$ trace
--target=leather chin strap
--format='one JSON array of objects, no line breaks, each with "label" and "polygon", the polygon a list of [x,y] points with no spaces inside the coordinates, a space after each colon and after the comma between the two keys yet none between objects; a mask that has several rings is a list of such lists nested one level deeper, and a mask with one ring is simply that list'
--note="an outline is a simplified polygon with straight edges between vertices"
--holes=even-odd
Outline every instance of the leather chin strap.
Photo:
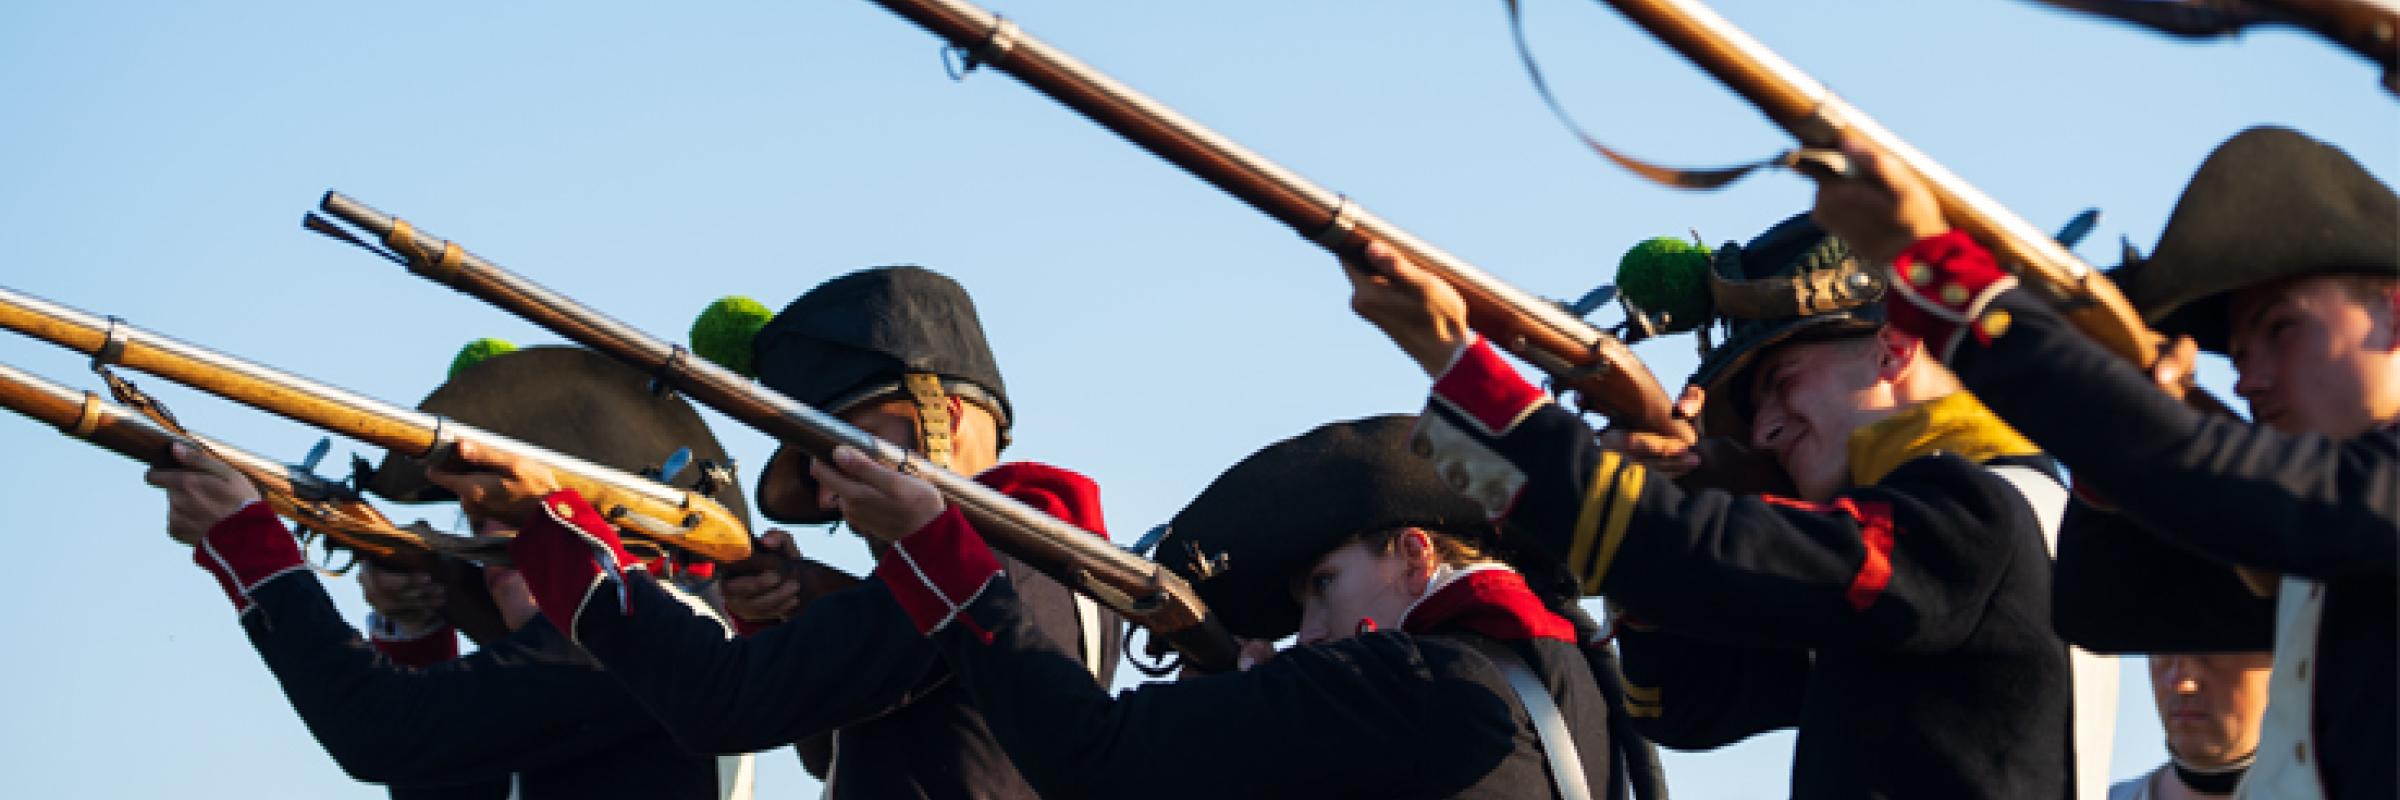
[{"label": "leather chin strap", "polygon": [[952,412],[951,397],[942,387],[939,377],[931,373],[912,373],[903,375],[904,387],[915,404],[921,450],[927,460],[946,469],[951,468],[953,463],[953,431],[957,422]]}]

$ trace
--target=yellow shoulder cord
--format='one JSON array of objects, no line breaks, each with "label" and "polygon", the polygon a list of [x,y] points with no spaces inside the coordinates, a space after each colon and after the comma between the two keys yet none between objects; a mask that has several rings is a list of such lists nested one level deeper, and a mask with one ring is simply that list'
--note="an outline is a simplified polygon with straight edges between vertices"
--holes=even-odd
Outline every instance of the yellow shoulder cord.
[{"label": "yellow shoulder cord", "polygon": [[905,388],[916,405],[919,437],[924,457],[931,462],[946,469],[951,467],[953,450],[952,434],[954,423],[948,394],[944,390],[937,375],[926,373],[908,373],[904,375]]}]

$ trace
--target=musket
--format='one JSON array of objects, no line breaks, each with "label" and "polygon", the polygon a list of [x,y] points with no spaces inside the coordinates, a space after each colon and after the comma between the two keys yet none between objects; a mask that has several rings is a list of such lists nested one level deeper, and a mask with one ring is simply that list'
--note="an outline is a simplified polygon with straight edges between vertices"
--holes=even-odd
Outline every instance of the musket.
[{"label": "musket", "polygon": [[[1846,137],[1857,139],[1923,177],[1951,226],[1966,231],[2011,266],[2025,284],[2045,294],[2080,331],[2113,352],[2147,369],[2159,358],[2164,337],[2149,328],[2112,282],[2047,235],[1904,141],[1697,0],[1603,0],[1626,17],[1744,98],[1810,150],[1830,151],[1839,148]],[[2189,396],[2198,401],[2205,393],[2194,391]]]},{"label": "musket", "polygon": [[78,390],[0,363],[0,406],[54,427],[66,435],[153,467],[176,468],[169,447],[178,441],[226,463],[261,489],[262,498],[280,515],[309,530],[319,532],[366,560],[398,569],[426,572],[443,553],[492,554],[488,547],[477,549],[461,537],[400,527],[347,487],[309,472],[191,432],[171,433],[138,411],[112,402],[96,392]]},{"label": "musket", "polygon": [[2382,67],[2386,89],[2400,94],[2400,8],[2385,0],[2146,0],[2038,0],[2049,5],[2125,21],[2177,37],[2195,39],[2234,36],[2253,26],[2284,25],[2308,29]]},{"label": "musket", "polygon": [[1669,395],[1623,341],[1552,302],[1526,293],[1369,212],[1352,199],[1311,182],[1098,71],[991,12],[961,0],[874,0],[877,4],[950,42],[968,71],[980,65],[997,68],[1144,149],[1241,200],[1337,255],[1356,258],[1370,241],[1381,241],[1451,284],[1467,302],[1470,325],[1494,343],[1548,373],[1556,387],[1575,389],[1579,405],[1624,428],[1694,440],[1691,424],[1674,416]]},{"label": "musket", "polygon": [[789,445],[823,458],[842,444],[926,480],[967,517],[995,550],[1008,553],[1104,605],[1173,645],[1193,665],[1208,672],[1233,670],[1239,646],[1186,582],[1164,567],[923,458],[692,353],[618,321],[489,262],[455,244],[330,190],[319,205],[325,213],[361,230],[389,251],[381,249],[325,218],[310,213],[303,220],[308,228],[381,254],[418,275],[477,298],[645,372],[688,397]]},{"label": "musket", "polygon": [[642,543],[683,550],[713,561],[738,561],[750,552],[746,522],[707,496],[500,436],[447,418],[389,404],[140,329],[114,318],[103,318],[0,287],[0,327],[92,356],[96,365],[121,365],[437,465],[454,462],[456,442],[463,437],[496,451],[513,453],[550,468],[564,488],[575,489],[606,517]]},{"label": "musket", "polygon": [[347,486],[317,476],[304,466],[288,465],[186,430],[172,431],[143,412],[112,402],[95,392],[78,390],[0,363],[0,405],[68,435],[152,467],[179,467],[169,448],[178,442],[227,464],[258,488],[261,499],[281,517],[372,564],[393,569],[428,573],[456,592],[446,611],[453,623],[477,642],[496,642],[508,633],[475,572],[475,562],[506,564],[506,540],[498,537],[470,537],[439,533],[421,524],[398,526]]}]

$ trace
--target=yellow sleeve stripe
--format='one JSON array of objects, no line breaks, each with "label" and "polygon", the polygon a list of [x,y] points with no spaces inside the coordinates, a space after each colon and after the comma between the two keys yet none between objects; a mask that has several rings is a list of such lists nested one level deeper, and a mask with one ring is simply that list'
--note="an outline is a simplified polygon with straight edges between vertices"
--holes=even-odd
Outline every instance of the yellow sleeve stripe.
[{"label": "yellow sleeve stripe", "polygon": [[[1602,451],[1593,471],[1593,477],[1579,512],[1572,534],[1568,565],[1582,565],[1588,563],[1596,540],[1595,534],[1604,518],[1606,490],[1613,482],[1622,465],[1622,455],[1612,451]],[[1579,577],[1584,577],[1589,595],[1590,576],[1579,571]]]},{"label": "yellow sleeve stripe", "polygon": [[1663,702],[1661,687],[1642,687],[1628,681],[1622,684],[1625,690],[1624,711],[1631,718],[1657,718],[1663,715]]},{"label": "yellow sleeve stripe", "polygon": [[1632,512],[1637,504],[1646,479],[1646,468],[1629,463],[1622,477],[1618,480],[1600,547],[1591,570],[1590,593],[1597,594],[1599,579],[1606,575],[1629,527]]},{"label": "yellow sleeve stripe", "polygon": [[1577,573],[1582,580],[1583,594],[1599,595],[1602,580],[1607,574],[1629,526],[1632,512],[1646,479],[1646,469],[1614,452],[1603,452],[1594,472],[1595,476],[1579,514],[1569,564],[1584,566]]}]

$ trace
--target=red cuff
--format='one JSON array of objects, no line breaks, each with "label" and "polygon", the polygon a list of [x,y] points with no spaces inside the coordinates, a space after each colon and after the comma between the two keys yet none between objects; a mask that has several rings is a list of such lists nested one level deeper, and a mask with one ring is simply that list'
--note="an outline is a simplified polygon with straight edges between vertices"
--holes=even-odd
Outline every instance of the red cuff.
[{"label": "red cuff", "polygon": [[544,616],[573,640],[575,625],[592,594],[599,589],[604,579],[616,579],[619,611],[630,614],[629,596],[624,588],[623,571],[642,567],[623,547],[617,532],[592,506],[571,489],[563,489],[546,496],[540,504],[544,513],[527,520],[511,544],[511,556]]},{"label": "red cuff", "polygon": [[[929,636],[956,620],[962,620],[965,607],[975,600],[1002,571],[996,556],[954,505],[914,533],[892,544],[872,575],[887,586],[921,634]],[[968,621],[963,622],[988,642],[989,636]]]},{"label": "red cuff", "polygon": [[384,638],[379,635],[370,636],[370,642],[376,650],[396,664],[409,667],[425,668],[458,658],[459,648],[455,628],[445,623],[434,629],[410,639]]},{"label": "red cuff", "polygon": [[211,528],[194,549],[194,561],[214,576],[239,613],[247,613],[253,606],[250,596],[255,589],[267,581],[285,574],[306,571],[306,561],[297,542],[265,502],[253,501]]},{"label": "red cuff", "polygon": [[1485,428],[1480,432],[1489,437],[1501,437],[1549,399],[1544,392],[1523,378],[1492,348],[1487,340],[1479,336],[1434,383],[1431,394],[1434,399],[1445,403]]},{"label": "red cuff", "polygon": [[1988,344],[2008,327],[2006,311],[1986,311],[2000,294],[2017,285],[2017,279],[2001,269],[1993,255],[1963,231],[1955,230],[1920,240],[1896,257],[1893,266],[1897,279],[1889,282],[1892,289],[1884,301],[1890,325],[1933,346],[1937,357],[1948,362],[1962,338],[1971,335],[1978,344]]}]

